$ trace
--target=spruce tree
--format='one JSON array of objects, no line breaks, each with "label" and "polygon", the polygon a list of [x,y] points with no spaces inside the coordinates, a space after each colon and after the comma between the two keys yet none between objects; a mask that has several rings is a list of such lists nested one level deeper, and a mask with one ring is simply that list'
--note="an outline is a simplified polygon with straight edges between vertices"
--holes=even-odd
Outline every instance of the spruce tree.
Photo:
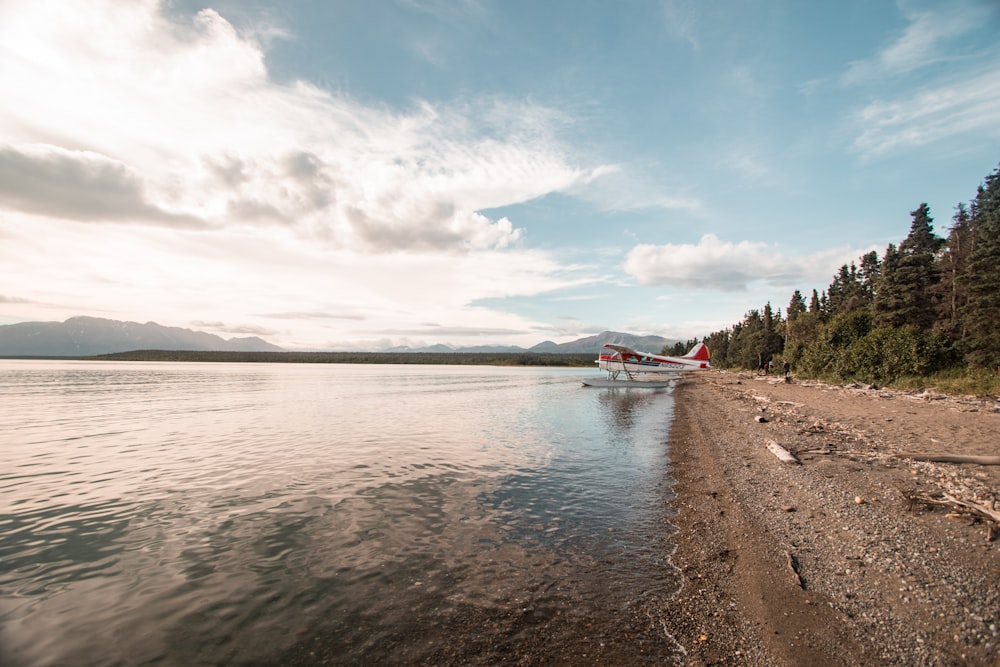
[{"label": "spruce tree", "polygon": [[777,315],[774,314],[769,301],[764,307],[762,319],[763,323],[763,354],[765,362],[770,362],[774,356],[780,354],[782,351],[784,340],[779,332],[782,324],[780,310]]},{"label": "spruce tree", "polygon": [[896,273],[899,262],[899,253],[895,245],[891,243],[886,248],[881,265],[880,274],[876,284],[873,302],[877,325],[891,327],[896,325],[895,314],[900,309],[900,301],[896,284]]},{"label": "spruce tree", "polygon": [[883,263],[876,304],[877,322],[879,326],[896,327],[909,324],[920,330],[930,330],[937,318],[937,286],[940,281],[940,271],[937,265],[937,255],[944,241],[934,234],[928,206],[924,203],[911,213],[912,219],[910,232],[897,251],[890,244]]},{"label": "spruce tree", "polygon": [[874,296],[875,287],[877,283],[880,272],[880,262],[877,252],[873,250],[867,253],[860,258],[859,278],[861,285],[861,294],[866,306],[871,306]]},{"label": "spruce tree", "polygon": [[964,343],[967,350],[967,359],[972,365],[991,368],[1000,367],[1000,168],[987,178],[985,185],[979,188],[970,219],[974,235],[974,245],[964,272],[960,279],[967,291],[967,302],[961,309],[961,316],[966,332]]},{"label": "spruce tree", "polygon": [[970,212],[963,203],[959,203],[946,242],[945,250],[940,260],[941,274],[941,303],[940,326],[954,338],[961,339],[964,335],[960,314],[968,300],[968,292],[964,277],[973,246],[973,231]]},{"label": "spruce tree", "polygon": [[846,312],[850,312],[868,306],[868,300],[865,295],[866,290],[862,280],[862,273],[858,271],[857,265],[853,261],[850,265],[844,264],[828,289],[830,316]]},{"label": "spruce tree", "polygon": [[796,289],[791,298],[787,311],[787,321],[790,322],[794,321],[798,316],[807,310],[805,299],[799,290]]}]

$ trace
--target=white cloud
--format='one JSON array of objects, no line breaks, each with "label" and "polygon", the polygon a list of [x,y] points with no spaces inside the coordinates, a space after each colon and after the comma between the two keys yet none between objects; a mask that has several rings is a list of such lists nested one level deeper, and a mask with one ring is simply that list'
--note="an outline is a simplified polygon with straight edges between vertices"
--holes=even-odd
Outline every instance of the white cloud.
[{"label": "white cloud", "polygon": [[557,138],[560,115],[529,104],[513,105],[495,100],[462,108],[438,108],[424,102],[404,112],[366,106],[299,81],[284,86],[268,79],[262,48],[253,34],[241,35],[213,9],[203,10],[189,23],[173,23],[162,15],[157,2],[14,2],[0,9],[0,89],[19,91],[0,100],[0,134],[10,142],[2,157],[31,169],[36,184],[30,188],[4,187],[2,204],[18,210],[56,217],[175,224],[288,226],[336,247],[378,252],[403,250],[454,251],[509,247],[522,233],[507,219],[493,220],[477,211],[520,202],[587,182],[601,170],[571,164]]},{"label": "white cloud", "polygon": [[697,244],[637,245],[627,254],[623,269],[642,286],[669,286],[727,291],[746,291],[752,284],[798,287],[805,282],[816,282],[828,279],[838,266],[853,260],[865,252],[847,248],[834,248],[802,256],[790,256],[777,247],[762,242],[742,241],[735,243],[721,240],[715,234],[704,234]]}]

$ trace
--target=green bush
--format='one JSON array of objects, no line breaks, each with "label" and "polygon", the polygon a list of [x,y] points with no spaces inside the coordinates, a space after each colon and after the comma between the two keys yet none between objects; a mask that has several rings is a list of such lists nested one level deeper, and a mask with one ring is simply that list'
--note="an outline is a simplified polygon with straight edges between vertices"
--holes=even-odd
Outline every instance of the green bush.
[{"label": "green bush", "polygon": [[866,336],[872,329],[873,317],[869,311],[857,311],[836,316],[824,327],[820,330],[818,337],[809,344],[802,352],[800,367],[807,374],[815,377],[847,379],[856,375],[856,369],[847,352],[852,345]]},{"label": "green bush", "polygon": [[939,332],[923,332],[909,324],[899,327],[881,327],[873,330],[849,346],[844,357],[843,370],[850,369],[851,375],[840,375],[845,379],[851,378],[873,383],[888,384],[907,376],[925,377],[953,363],[954,354],[945,335]]}]

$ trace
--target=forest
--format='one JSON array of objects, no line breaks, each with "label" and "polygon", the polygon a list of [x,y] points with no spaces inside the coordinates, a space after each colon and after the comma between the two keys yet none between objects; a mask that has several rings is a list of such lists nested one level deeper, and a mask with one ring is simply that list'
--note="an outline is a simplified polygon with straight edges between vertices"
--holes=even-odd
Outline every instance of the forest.
[{"label": "forest", "polygon": [[[889,244],[880,257],[875,250],[840,268],[827,289],[807,296],[795,289],[784,312],[768,303],[761,308],[749,310],[741,321],[701,339],[711,348],[713,368],[757,369],[767,362],[775,369],[788,362],[795,376],[840,382],[851,381],[908,387],[935,387],[948,392],[998,394],[1000,363],[1000,166],[979,187],[971,202],[958,204],[946,237],[936,235],[926,202],[911,212],[910,233],[898,244]],[[692,340],[664,348],[664,354],[681,354],[697,341]]]}]

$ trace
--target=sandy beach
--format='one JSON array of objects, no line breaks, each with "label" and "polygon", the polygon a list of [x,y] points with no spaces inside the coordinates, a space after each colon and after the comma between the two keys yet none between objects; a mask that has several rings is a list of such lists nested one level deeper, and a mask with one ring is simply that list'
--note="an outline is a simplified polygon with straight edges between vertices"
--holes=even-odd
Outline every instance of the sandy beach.
[{"label": "sandy beach", "polygon": [[[713,370],[684,381],[676,390],[677,412],[671,436],[678,548],[672,559],[685,578],[669,630],[686,649],[688,664],[787,665],[823,664],[1000,665],[1000,528],[987,514],[999,511],[1000,465],[917,461],[899,454],[942,454],[995,457],[1000,454],[1000,404],[996,400],[909,393],[858,386],[843,387]],[[799,461],[785,464],[766,446],[774,441]]]}]

